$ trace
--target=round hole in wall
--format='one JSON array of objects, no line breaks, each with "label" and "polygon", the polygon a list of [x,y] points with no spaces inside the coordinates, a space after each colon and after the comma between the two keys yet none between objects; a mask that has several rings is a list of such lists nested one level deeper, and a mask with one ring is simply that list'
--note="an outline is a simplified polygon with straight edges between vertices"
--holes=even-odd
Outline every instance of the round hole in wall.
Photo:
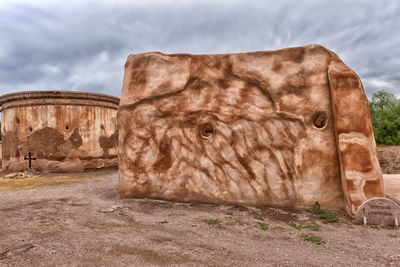
[{"label": "round hole in wall", "polygon": [[200,128],[200,133],[202,137],[207,139],[212,137],[214,133],[214,129],[213,129],[212,125],[208,124],[203,124]]},{"label": "round hole in wall", "polygon": [[317,112],[313,117],[313,126],[318,129],[324,129],[327,123],[327,117],[326,113],[322,112]]},{"label": "round hole in wall", "polygon": [[69,129],[69,125],[66,125],[65,128],[67,131]]},{"label": "round hole in wall", "polygon": [[101,129],[104,129],[104,125],[102,123],[101,125]]},{"label": "round hole in wall", "polygon": [[31,126],[28,127],[30,128],[28,128],[31,133],[33,130]]},{"label": "round hole in wall", "polygon": [[16,118],[16,124],[19,124],[20,122],[19,118]]}]

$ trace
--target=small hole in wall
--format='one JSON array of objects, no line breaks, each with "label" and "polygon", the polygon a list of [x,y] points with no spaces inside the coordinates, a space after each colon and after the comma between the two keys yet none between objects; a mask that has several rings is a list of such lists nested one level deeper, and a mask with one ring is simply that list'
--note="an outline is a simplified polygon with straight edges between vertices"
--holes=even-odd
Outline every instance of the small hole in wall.
[{"label": "small hole in wall", "polygon": [[101,129],[104,129],[104,125],[102,123],[101,125]]},{"label": "small hole in wall", "polygon": [[67,126],[66,124],[65,129],[68,130],[69,128],[68,124]]},{"label": "small hole in wall", "polygon": [[205,124],[200,127],[200,132],[202,137],[207,139],[208,138],[212,137],[214,133],[214,131],[213,127],[209,124]]},{"label": "small hole in wall", "polygon": [[33,130],[31,126],[28,127],[30,128],[28,128],[31,133]]},{"label": "small hole in wall", "polygon": [[19,124],[20,122],[19,118],[16,118],[16,124]]},{"label": "small hole in wall", "polygon": [[318,129],[322,129],[326,126],[327,122],[327,115],[325,113],[321,112],[317,113],[313,116],[313,126]]}]

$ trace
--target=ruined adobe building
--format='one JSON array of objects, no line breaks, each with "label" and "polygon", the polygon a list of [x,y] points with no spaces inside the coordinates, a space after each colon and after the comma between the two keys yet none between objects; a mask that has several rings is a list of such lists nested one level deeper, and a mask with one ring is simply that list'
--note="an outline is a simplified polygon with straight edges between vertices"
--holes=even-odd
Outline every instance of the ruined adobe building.
[{"label": "ruined adobe building", "polygon": [[119,143],[119,173],[120,195],[124,197],[145,197],[171,200],[302,208],[311,206],[318,200],[323,207],[334,209],[345,208],[349,214],[355,214],[361,203],[370,198],[383,195],[383,185],[370,118],[367,99],[360,78],[334,53],[318,44],[272,51],[216,55],[164,54],[155,52],[129,56],[126,63],[122,95],[118,113]]},{"label": "ruined adobe building", "polygon": [[3,171],[20,171],[28,169],[28,162],[23,158],[30,152],[37,159],[31,162],[34,169],[46,172],[78,172],[88,169],[117,166],[117,135],[116,120],[119,98],[107,95],[95,93],[70,91],[29,91],[4,95],[0,97],[1,113],[2,148],[3,158],[2,167]]}]

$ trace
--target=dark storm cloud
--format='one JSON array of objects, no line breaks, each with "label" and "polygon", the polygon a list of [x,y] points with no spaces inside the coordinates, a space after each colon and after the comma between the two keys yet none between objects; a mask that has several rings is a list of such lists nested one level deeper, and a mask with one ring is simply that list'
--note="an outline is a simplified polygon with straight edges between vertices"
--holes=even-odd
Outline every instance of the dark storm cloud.
[{"label": "dark storm cloud", "polygon": [[254,1],[69,1],[7,1],[0,4],[0,94],[23,90],[56,89],[97,91],[116,95],[120,94],[125,59],[131,53],[139,53],[148,51],[202,53],[225,53],[275,49],[317,43],[321,44],[334,51],[359,74],[369,95],[379,89],[386,89],[400,96],[400,5],[398,1]]}]

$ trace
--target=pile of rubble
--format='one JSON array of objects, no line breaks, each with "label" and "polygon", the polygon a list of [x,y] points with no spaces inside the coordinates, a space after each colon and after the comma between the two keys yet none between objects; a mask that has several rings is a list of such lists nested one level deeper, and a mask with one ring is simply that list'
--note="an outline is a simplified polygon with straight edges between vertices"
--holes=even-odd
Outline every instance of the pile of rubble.
[{"label": "pile of rubble", "polygon": [[3,178],[9,179],[13,179],[26,178],[34,176],[39,174],[39,172],[38,172],[33,169],[29,169],[22,172],[18,172],[10,173],[2,177]]}]

